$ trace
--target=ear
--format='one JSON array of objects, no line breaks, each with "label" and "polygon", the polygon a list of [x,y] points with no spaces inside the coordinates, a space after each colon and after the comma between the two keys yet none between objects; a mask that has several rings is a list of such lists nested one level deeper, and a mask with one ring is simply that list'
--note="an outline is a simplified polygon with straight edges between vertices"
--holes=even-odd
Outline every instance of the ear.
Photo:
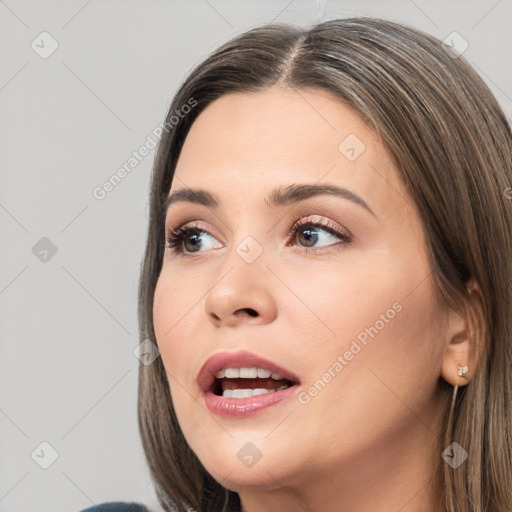
[{"label": "ear", "polygon": [[[451,309],[449,313],[447,339],[442,364],[442,378],[452,385],[464,386],[470,381],[475,372],[481,357],[485,337],[484,324],[484,310],[481,289],[472,277],[467,284],[467,294],[464,300],[464,311],[460,314]],[[459,367],[469,367],[464,377],[459,374]]]}]

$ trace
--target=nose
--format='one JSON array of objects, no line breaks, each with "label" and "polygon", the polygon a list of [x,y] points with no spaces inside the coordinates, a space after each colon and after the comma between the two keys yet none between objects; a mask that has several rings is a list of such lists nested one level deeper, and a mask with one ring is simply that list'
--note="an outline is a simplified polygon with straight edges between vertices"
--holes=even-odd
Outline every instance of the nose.
[{"label": "nose", "polygon": [[277,317],[277,310],[275,301],[267,281],[271,278],[271,273],[267,272],[267,279],[261,278],[265,271],[265,266],[251,267],[255,264],[248,264],[242,261],[231,266],[208,292],[205,299],[205,310],[208,317],[215,327],[234,327],[241,324],[262,325],[272,322]]}]

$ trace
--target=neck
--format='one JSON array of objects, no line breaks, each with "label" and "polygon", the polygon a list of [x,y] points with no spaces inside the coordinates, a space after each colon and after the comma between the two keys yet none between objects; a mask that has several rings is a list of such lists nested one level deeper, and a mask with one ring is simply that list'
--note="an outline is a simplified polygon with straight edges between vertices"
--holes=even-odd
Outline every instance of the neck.
[{"label": "neck", "polygon": [[239,491],[243,512],[265,512],[269,510],[278,510],[282,512],[366,512],[370,510],[378,510],[384,512],[439,512],[445,510],[442,489],[435,477],[435,466],[441,462],[437,436],[433,432],[440,432],[439,428],[431,430],[419,420],[414,423],[409,432],[401,432],[400,437],[385,443],[354,460],[343,463],[343,468],[324,467],[320,466],[311,468],[285,481],[279,481],[269,473],[271,482],[265,491],[248,489]]}]

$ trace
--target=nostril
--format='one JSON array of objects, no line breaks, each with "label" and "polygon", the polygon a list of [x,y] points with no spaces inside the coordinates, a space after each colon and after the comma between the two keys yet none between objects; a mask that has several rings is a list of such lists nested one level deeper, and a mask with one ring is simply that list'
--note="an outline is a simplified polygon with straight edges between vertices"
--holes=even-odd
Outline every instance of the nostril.
[{"label": "nostril", "polygon": [[254,317],[258,316],[258,312],[251,308],[244,308],[237,311],[236,314],[240,314],[242,312],[247,312],[248,315],[252,317]]}]

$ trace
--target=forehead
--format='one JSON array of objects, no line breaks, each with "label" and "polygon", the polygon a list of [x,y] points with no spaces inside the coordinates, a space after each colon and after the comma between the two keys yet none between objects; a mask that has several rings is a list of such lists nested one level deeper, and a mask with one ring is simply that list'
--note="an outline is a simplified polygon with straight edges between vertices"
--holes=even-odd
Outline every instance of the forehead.
[{"label": "forehead", "polygon": [[392,158],[374,133],[354,110],[325,91],[299,90],[275,86],[259,93],[236,93],[224,95],[209,105],[194,122],[184,143],[176,169],[171,191],[185,187],[198,188],[212,187],[217,191],[236,191],[239,196],[248,200],[278,186],[296,183],[322,183],[327,182],[348,188],[367,199],[368,204],[375,204],[374,210],[407,207],[407,195]]}]

